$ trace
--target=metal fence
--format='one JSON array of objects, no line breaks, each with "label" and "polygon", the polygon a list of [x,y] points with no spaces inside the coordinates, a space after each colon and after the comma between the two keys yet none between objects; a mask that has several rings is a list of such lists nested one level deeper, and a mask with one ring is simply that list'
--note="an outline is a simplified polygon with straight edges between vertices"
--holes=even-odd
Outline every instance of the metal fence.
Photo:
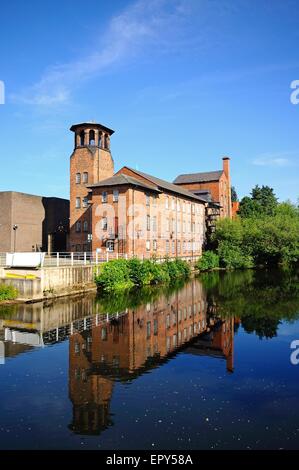
[{"label": "metal fence", "polygon": [[[100,252],[102,253],[94,252],[57,252],[53,253],[46,253],[41,267],[53,267],[95,265],[115,259],[122,259],[138,258],[142,260],[149,259],[154,259],[158,262],[162,262],[168,259],[168,260],[175,259],[175,256],[169,256],[165,257],[156,256],[154,257],[147,253],[140,256],[126,254],[114,252]],[[0,267],[7,267],[6,258],[6,253],[0,253]],[[183,259],[191,263],[197,260],[200,256],[180,256],[180,259]]]}]

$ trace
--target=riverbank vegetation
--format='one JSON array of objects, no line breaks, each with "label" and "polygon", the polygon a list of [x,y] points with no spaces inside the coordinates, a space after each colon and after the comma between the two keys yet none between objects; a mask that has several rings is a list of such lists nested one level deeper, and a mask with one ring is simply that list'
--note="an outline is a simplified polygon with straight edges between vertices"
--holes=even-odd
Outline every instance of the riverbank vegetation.
[{"label": "riverbank vegetation", "polygon": [[191,268],[187,262],[181,259],[169,260],[159,263],[154,259],[141,261],[135,257],[129,260],[121,259],[108,261],[97,268],[99,270],[95,275],[95,281],[99,290],[106,292],[127,290],[135,287],[139,287],[169,283],[178,278],[188,278],[191,272]]},{"label": "riverbank vegetation", "polygon": [[102,313],[114,314],[116,312],[122,312],[128,309],[136,309],[141,306],[155,303],[164,295],[166,299],[170,299],[172,295],[184,287],[184,286],[188,281],[188,279],[184,277],[180,277],[169,283],[156,285],[150,285],[142,287],[137,287],[135,285],[132,289],[128,289],[117,291],[117,295],[111,295],[111,292],[100,292],[96,299],[96,302],[98,307],[98,311]]},{"label": "riverbank vegetation", "polygon": [[18,291],[12,286],[1,284],[0,287],[0,302],[5,301],[11,300],[15,300],[16,299],[18,295]]},{"label": "riverbank vegetation", "polygon": [[222,272],[218,271],[202,273],[199,279],[202,283],[207,294],[207,301],[209,305],[213,305],[214,309],[221,318],[235,318],[235,328],[240,324],[247,333],[255,333],[261,338],[271,338],[277,335],[278,329],[282,322],[293,322],[299,320],[299,273],[297,267],[288,269],[274,269],[252,270]]},{"label": "riverbank vegetation", "polygon": [[265,186],[261,188],[257,186],[251,191],[251,197],[244,197],[240,203],[239,216],[235,219],[222,219],[217,222],[216,229],[211,241],[211,250],[205,252],[197,264],[198,269],[202,271],[216,268],[241,269],[263,266],[290,266],[298,264],[299,258],[299,208],[290,202],[278,203],[272,188]]}]

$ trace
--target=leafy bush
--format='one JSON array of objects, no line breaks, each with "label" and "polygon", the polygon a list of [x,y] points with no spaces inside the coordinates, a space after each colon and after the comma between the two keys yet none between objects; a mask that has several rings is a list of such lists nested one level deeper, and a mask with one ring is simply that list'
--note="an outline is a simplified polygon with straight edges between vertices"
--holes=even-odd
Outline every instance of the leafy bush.
[{"label": "leafy bush", "polygon": [[174,261],[166,261],[160,264],[153,260],[148,260],[142,261],[136,258],[128,260],[119,259],[110,261],[100,266],[100,272],[95,275],[95,281],[99,289],[108,292],[115,290],[131,289],[134,285],[139,287],[171,282],[170,281],[180,277],[189,277],[191,270],[187,262],[177,259]]},{"label": "leafy bush", "polygon": [[219,267],[219,257],[215,252],[211,251],[208,250],[203,253],[202,257],[198,260],[196,264],[196,268],[201,271],[205,271],[217,268]]},{"label": "leafy bush", "polygon": [[151,283],[151,267],[148,263],[148,261],[144,262],[143,262],[137,258],[133,258],[128,261],[127,260],[127,265],[129,272],[129,276],[133,284],[137,286],[147,285]]},{"label": "leafy bush", "polygon": [[151,265],[152,280],[151,284],[156,284],[167,283],[170,281],[170,277],[168,272],[165,268],[164,263],[160,264],[153,261],[152,260]]},{"label": "leafy bush", "polygon": [[179,272],[182,277],[189,277],[191,274],[191,268],[189,263],[184,260],[178,258],[174,261],[176,264],[177,268]]},{"label": "leafy bush", "polygon": [[18,290],[12,286],[10,285],[6,285],[2,284],[1,286],[0,284],[0,301],[11,300],[13,300],[17,298],[18,296]]},{"label": "leafy bush", "polygon": [[171,280],[175,279],[179,277],[187,277],[190,275],[191,271],[190,267],[187,262],[178,258],[173,261],[169,260],[166,260],[162,265],[163,268],[168,275],[170,279]]},{"label": "leafy bush", "polygon": [[100,267],[99,273],[95,275],[95,281],[99,289],[106,291],[120,290],[125,289],[131,288],[134,284],[130,278],[128,266],[128,261],[120,259],[118,260],[112,260],[102,264]]}]

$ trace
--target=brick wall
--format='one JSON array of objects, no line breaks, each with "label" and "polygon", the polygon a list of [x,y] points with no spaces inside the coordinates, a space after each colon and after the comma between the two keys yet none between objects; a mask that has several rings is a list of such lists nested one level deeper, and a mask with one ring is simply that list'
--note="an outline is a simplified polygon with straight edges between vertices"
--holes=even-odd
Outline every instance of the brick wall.
[{"label": "brick wall", "polygon": [[[87,186],[109,177],[113,175],[114,171],[114,165],[112,157],[109,151],[95,147],[91,148],[87,147],[80,147],[75,149],[71,157],[70,166],[70,236],[69,247],[70,251],[91,251],[91,246],[88,242],[88,233],[91,233],[91,211],[89,207],[84,207],[84,198],[88,197],[88,191]],[[76,208],[76,198],[80,198],[80,208]],[[76,179],[76,174],[80,174],[81,182],[77,184]],[[88,173],[88,181],[84,184],[84,173]],[[81,225],[81,230],[77,232],[78,228],[78,225]],[[84,232],[84,223],[85,222],[86,229]]]},{"label": "brick wall", "polygon": [[[106,252],[106,244],[108,240],[114,240],[115,230],[118,235],[115,239],[115,252],[138,256],[188,256],[200,256],[205,236],[205,204],[176,195],[164,193],[158,194],[154,192],[127,186],[118,187],[107,187],[93,188],[92,199],[92,231],[93,235],[92,250],[99,249]],[[118,202],[113,202],[113,192],[116,188],[119,192]],[[103,217],[107,219],[107,230],[103,231],[101,227]],[[107,193],[107,203],[102,202],[102,192]]]}]

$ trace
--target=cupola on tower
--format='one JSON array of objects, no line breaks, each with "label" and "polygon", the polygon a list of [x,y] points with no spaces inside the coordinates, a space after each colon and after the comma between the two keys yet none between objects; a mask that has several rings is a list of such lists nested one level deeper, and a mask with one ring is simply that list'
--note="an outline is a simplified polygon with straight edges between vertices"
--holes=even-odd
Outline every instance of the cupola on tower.
[{"label": "cupola on tower", "polygon": [[114,174],[114,162],[110,150],[110,138],[114,131],[100,124],[92,122],[86,123],[74,124],[70,129],[74,134],[74,150],[70,159],[70,234],[69,247],[70,251],[82,252],[91,250],[91,229],[92,225],[91,214],[91,210],[88,199],[88,186],[110,177]]}]

